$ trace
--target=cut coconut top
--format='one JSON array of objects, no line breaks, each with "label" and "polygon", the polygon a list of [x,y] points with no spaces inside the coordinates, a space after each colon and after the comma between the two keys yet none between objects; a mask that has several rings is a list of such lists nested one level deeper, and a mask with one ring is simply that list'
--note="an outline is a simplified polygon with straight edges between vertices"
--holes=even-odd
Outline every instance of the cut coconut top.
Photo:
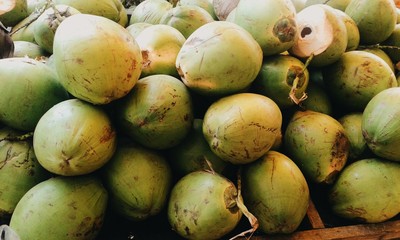
[{"label": "cut coconut top", "polygon": [[292,48],[292,52],[297,56],[302,57],[308,57],[312,55],[312,54],[317,55],[321,53],[327,49],[331,45],[334,38],[334,34],[332,24],[329,19],[327,15],[327,10],[319,5],[312,5],[302,10],[296,15],[296,19],[298,30],[299,35],[297,40]]},{"label": "cut coconut top", "polygon": [[16,4],[16,0],[0,0],[0,15],[4,14],[5,13],[9,12],[14,9],[14,8]]}]

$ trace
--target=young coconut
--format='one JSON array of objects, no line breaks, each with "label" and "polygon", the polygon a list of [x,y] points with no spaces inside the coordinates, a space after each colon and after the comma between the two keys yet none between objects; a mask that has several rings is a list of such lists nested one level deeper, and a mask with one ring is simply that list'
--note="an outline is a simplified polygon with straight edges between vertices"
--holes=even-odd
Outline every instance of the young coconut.
[{"label": "young coconut", "polygon": [[328,197],[330,207],[332,212],[338,216],[357,222],[366,223],[377,223],[387,221],[400,213],[400,164],[380,158],[367,158],[355,162],[345,167],[330,190]]},{"label": "young coconut", "polygon": [[303,101],[300,103],[300,107],[305,110],[311,110],[317,112],[319,112],[332,116],[334,112],[331,99],[329,97],[325,89],[320,85],[313,81],[309,81],[307,88],[307,98]]},{"label": "young coconut", "polygon": [[259,229],[263,232],[267,234],[285,233],[285,234],[294,232],[299,226],[303,220],[307,212],[310,198],[310,193],[308,184],[303,174],[296,164],[289,158],[285,155],[276,151],[270,151],[258,160],[244,166],[242,179],[243,183],[243,198],[250,212],[252,212],[259,222]]},{"label": "young coconut", "polygon": [[104,17],[87,14],[75,14],[63,20],[57,29],[54,38],[53,47],[54,63],[60,82],[64,87],[68,91],[75,97],[94,104],[106,104],[114,100],[121,98],[129,93],[140,77],[142,65],[142,57],[140,48],[134,38],[125,28],[113,21]]},{"label": "young coconut", "polygon": [[347,46],[348,39],[346,27],[343,20],[338,15],[335,9],[327,5],[321,4],[316,4],[304,8],[304,9],[297,13],[296,18],[298,36],[293,46],[288,50],[292,55],[301,59],[305,59],[314,56],[309,66],[319,67],[326,66],[338,60],[345,51]]},{"label": "young coconut", "polygon": [[57,29],[60,23],[66,18],[74,14],[80,13],[78,10],[70,6],[61,4],[57,5],[51,4],[51,7],[45,10],[39,17],[35,22],[33,31],[35,42],[50,54],[53,53],[53,46],[54,36]]},{"label": "young coconut", "polygon": [[350,51],[355,50],[359,47],[360,41],[360,33],[356,22],[347,14],[343,11],[339,10],[336,10],[336,12],[341,19],[343,20],[346,27],[348,40],[347,42],[346,51]]},{"label": "young coconut", "polygon": [[378,93],[387,88],[397,87],[397,83],[396,78],[391,68],[383,59],[372,53],[359,50],[353,50],[345,53],[334,63],[323,69],[323,79],[328,93],[334,103],[342,106],[348,111],[363,111],[368,102]]},{"label": "young coconut", "polygon": [[228,1],[224,0],[212,0],[212,4],[214,9],[215,14],[218,20],[222,21],[226,20],[230,12],[235,8],[239,2],[239,0],[232,0]]},{"label": "young coconut", "polygon": [[393,88],[389,88],[382,91],[372,98],[364,109],[362,120],[362,133],[368,146],[374,154],[380,157],[398,162],[400,162],[400,151],[399,147],[400,141],[400,121],[398,121],[400,113],[400,87],[395,87]]},{"label": "young coconut", "polygon": [[48,57],[48,53],[41,47],[38,44],[26,41],[13,41],[14,43],[14,52],[13,57],[27,57],[35,59],[44,59]]},{"label": "young coconut", "polygon": [[119,215],[133,221],[142,221],[147,219],[160,213],[163,209],[167,202],[169,193],[172,186],[172,171],[166,159],[158,152],[141,146],[131,141],[119,139],[119,144],[115,153],[109,163],[102,168],[102,172],[104,175],[104,181],[110,195],[110,205]]},{"label": "young coconut", "polygon": [[200,27],[207,23],[215,21],[214,20],[211,15],[204,9],[198,6],[194,5],[179,5],[166,12],[160,20],[160,24],[165,24],[175,28],[180,31],[185,38],[187,38],[196,30]]},{"label": "young coconut", "polygon": [[345,131],[350,143],[349,160],[357,160],[361,158],[368,148],[364,137],[362,131],[362,118],[363,112],[352,112],[341,116],[338,120],[345,130]]},{"label": "young coconut", "polygon": [[109,195],[99,179],[92,175],[77,177],[57,177],[51,178],[36,185],[25,194],[18,203],[11,218],[10,226],[19,236],[22,240],[29,239],[64,240],[94,240],[98,236],[103,224]]},{"label": "young coconut", "polygon": [[306,7],[317,4],[325,4],[341,11],[345,11],[345,10],[347,6],[351,0],[305,0],[305,7]]},{"label": "young coconut", "polygon": [[212,0],[179,0],[176,6],[197,6],[207,11],[214,20],[218,20],[218,19],[215,13],[213,4]]},{"label": "young coconut", "polygon": [[332,184],[335,180],[338,173],[342,170],[346,163],[348,158],[350,147],[350,143],[343,127],[337,120],[330,116],[323,113],[308,110],[304,111],[297,111],[292,117],[288,124],[283,137],[285,151],[292,160],[297,164],[304,174],[306,178],[312,182],[319,184]]},{"label": "young coconut", "polygon": [[28,16],[27,1],[25,0],[1,0],[0,3],[0,22],[6,26],[8,27],[12,27],[14,26]]},{"label": "young coconut", "polygon": [[166,149],[178,145],[186,136],[189,132],[191,128],[193,120],[193,112],[191,95],[185,85],[178,79],[172,76],[164,74],[155,74],[140,79],[134,89],[123,99],[116,103],[118,127],[134,140],[147,147],[154,149]]},{"label": "young coconut", "polygon": [[239,92],[246,88],[253,82],[261,68],[263,55],[260,46],[246,30],[234,23],[225,21],[213,21],[202,26],[192,33],[187,39],[181,48],[176,60],[176,66],[183,82],[191,90],[202,95],[211,96],[221,96]]},{"label": "young coconut", "polygon": [[243,233],[243,235],[248,232],[254,232],[258,226],[258,221],[247,209],[242,200],[240,187],[237,188],[231,181],[223,176],[211,171],[195,171],[186,175],[177,182],[173,187],[169,199],[167,212],[168,214],[168,220],[173,230],[186,239],[196,239],[200,240],[205,239],[211,240],[215,239],[219,239],[231,232],[238,224],[243,214],[248,218],[252,226],[252,229]]},{"label": "young coconut", "polygon": [[180,50],[186,39],[179,30],[171,26],[163,24],[154,24],[144,29],[135,39],[140,48],[142,55],[142,65],[141,78],[151,75],[158,74],[167,74],[176,77],[180,77],[175,66],[176,58]]},{"label": "young coconut", "polygon": [[33,150],[32,139],[32,134],[26,134],[8,127],[4,127],[0,129],[0,181],[1,182],[0,189],[0,223],[8,222],[18,202],[28,190],[37,184],[47,179],[50,175],[38,162]]},{"label": "young coconut", "polygon": [[284,52],[293,46],[295,42],[297,33],[296,20],[295,21],[296,10],[291,0],[282,0],[278,1],[274,0],[241,0],[237,5],[233,22],[247,30],[261,46],[264,56],[272,55]]},{"label": "young coconut", "polygon": [[203,133],[206,140],[214,153],[222,159],[234,164],[244,164],[252,162],[258,159],[271,149],[280,133],[282,125],[282,114],[280,109],[276,103],[271,99],[260,94],[250,93],[240,93],[221,98],[212,104],[207,110],[204,116],[203,123]]},{"label": "young coconut", "polygon": [[56,104],[70,98],[67,92],[59,82],[56,75],[53,70],[41,61],[23,57],[10,58],[0,59],[0,88],[2,92],[0,100],[0,121],[13,128],[24,131],[33,131],[43,114]]},{"label": "young coconut", "polygon": [[393,0],[352,0],[345,9],[345,13],[349,15],[356,23],[358,27],[360,34],[360,42],[363,44],[376,44],[380,43],[388,38],[394,30],[397,20],[396,6]]},{"label": "young coconut", "polygon": [[301,104],[302,101],[306,99],[306,91],[309,80],[309,74],[305,64],[298,59],[289,55],[277,55],[275,56],[265,57],[259,74],[252,84],[251,89],[255,92],[266,96],[270,98],[282,109]]},{"label": "young coconut", "polygon": [[143,22],[154,24],[159,24],[162,17],[166,12],[173,8],[173,4],[169,2],[164,0],[148,0],[140,2],[137,6],[136,6],[132,12],[130,18],[128,26],[134,23]]},{"label": "young coconut", "polygon": [[101,167],[110,160],[116,149],[116,133],[111,121],[102,108],[83,101],[78,99],[69,99],[56,104],[41,117],[34,131],[33,145],[36,156],[40,164],[49,171],[56,174],[66,176],[74,176],[86,174],[93,172]]},{"label": "young coconut", "polygon": [[153,25],[154,24],[143,22],[137,22],[139,23],[134,23],[126,27],[126,28],[132,36],[136,39],[137,36],[146,28]]}]

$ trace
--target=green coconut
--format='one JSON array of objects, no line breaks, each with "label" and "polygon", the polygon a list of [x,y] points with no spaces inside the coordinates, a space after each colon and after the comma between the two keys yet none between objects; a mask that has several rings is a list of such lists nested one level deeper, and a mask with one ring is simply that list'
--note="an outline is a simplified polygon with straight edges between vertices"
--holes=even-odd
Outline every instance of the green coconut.
[{"label": "green coconut", "polygon": [[333,116],[334,112],[334,111],[331,100],[328,95],[325,89],[321,86],[314,82],[310,81],[307,87],[307,98],[303,101],[302,101],[300,105],[302,109],[309,110],[317,112],[320,112],[328,115]]},{"label": "green coconut", "polygon": [[350,149],[350,143],[343,127],[337,120],[326,114],[307,110],[305,111],[296,111],[290,120],[284,134],[284,144],[285,152],[300,168],[308,180],[317,184],[332,184],[335,180],[338,174],[344,167],[347,161]]},{"label": "green coconut", "polygon": [[261,47],[265,56],[281,53],[287,50],[293,46],[296,40],[297,36],[296,10],[291,0],[283,0],[279,1],[273,0],[241,0],[237,5],[233,22],[244,28],[251,34]]},{"label": "green coconut", "polygon": [[28,0],[4,0],[0,1],[0,22],[6,26],[8,27],[12,27],[14,26],[28,16],[27,1]]},{"label": "green coconut", "polygon": [[238,224],[242,216],[242,213],[237,205],[238,192],[236,186],[228,179],[216,173],[203,171],[196,171],[186,175],[175,184],[172,189],[167,208],[168,220],[173,230],[186,239],[219,239],[233,230]]},{"label": "green coconut", "polygon": [[191,172],[202,170],[212,170],[220,174],[226,174],[229,169],[230,164],[217,156],[210,148],[204,137],[202,130],[203,120],[198,118],[194,119],[192,128],[186,137],[181,143],[174,147],[168,150],[168,159],[174,173],[180,175],[178,176],[183,176]]},{"label": "green coconut", "polygon": [[121,216],[133,221],[143,221],[160,213],[166,205],[169,193],[172,186],[172,171],[165,157],[158,152],[141,146],[130,141],[120,142],[115,153],[109,163],[101,170],[104,174],[104,181],[110,195],[110,204],[115,211]]},{"label": "green coconut", "polygon": [[27,0],[27,8],[28,14],[32,14],[33,12],[38,11],[44,6],[46,5],[46,1],[48,0]]},{"label": "green coconut", "polygon": [[126,27],[126,28],[133,37],[135,38],[146,28],[153,25],[154,24],[143,22],[136,22],[138,23],[134,23]]},{"label": "green coconut", "polygon": [[123,97],[133,88],[141,74],[142,62],[142,58],[139,46],[131,34],[125,28],[114,22],[104,17],[86,14],[74,14],[62,21],[57,30],[54,39],[53,46],[54,64],[61,83],[72,95],[83,100],[96,104],[105,104]]},{"label": "green coconut", "polygon": [[181,48],[176,60],[176,66],[183,82],[193,91],[200,94],[209,96],[211,95],[218,96],[236,93],[246,88],[253,82],[261,68],[262,62],[262,51],[259,45],[254,39],[246,30],[234,23],[225,21],[215,21],[205,24],[199,28],[189,36]]},{"label": "green coconut", "polygon": [[179,52],[186,39],[179,30],[171,26],[163,24],[155,24],[145,28],[135,39],[139,46],[142,54],[142,65],[141,78],[151,75],[158,74],[165,74],[177,77],[180,77],[175,66],[176,59]]},{"label": "green coconut", "polygon": [[175,28],[180,31],[185,38],[187,38],[197,29],[207,23],[214,21],[213,17],[204,9],[198,6],[194,5],[179,5],[166,12],[160,20],[160,24],[165,24]]},{"label": "green coconut", "polygon": [[397,17],[396,8],[395,4],[393,0],[351,0],[345,10],[345,13],[349,15],[356,23],[358,27],[360,34],[360,42],[363,44],[377,44],[385,40],[390,36],[394,29],[397,21]]},{"label": "green coconut", "polygon": [[221,98],[212,104],[207,110],[204,116],[203,123],[203,133],[206,140],[214,153],[222,159],[234,164],[244,164],[252,162],[258,159],[271,149],[280,133],[282,124],[282,114],[277,104],[271,99],[260,94],[250,93],[240,93]]},{"label": "green coconut", "polygon": [[252,84],[251,88],[252,88],[254,92],[264,95],[272,99],[281,109],[290,107],[301,103],[306,97],[306,91],[309,80],[309,74],[305,64],[295,57],[288,55],[278,55],[274,56],[265,57],[260,71],[257,77]]},{"label": "green coconut", "polygon": [[[57,29],[60,23],[66,18],[74,14],[80,13],[78,10],[68,5],[58,4],[53,7],[46,9],[39,17],[35,22],[33,31],[35,42],[45,50],[49,53],[53,53],[53,46],[54,36]],[[57,11],[57,13],[54,12]]]},{"label": "green coconut", "polygon": [[10,226],[19,236],[21,240],[39,239],[58,240],[89,240],[94,239],[98,236],[103,224],[108,198],[108,194],[100,180],[93,176],[69,177],[60,177],[51,178],[36,185],[25,194],[18,203],[13,214],[10,222]]},{"label": "green coconut", "polygon": [[173,4],[169,2],[164,0],[147,0],[145,1],[141,1],[133,10],[130,17],[129,24],[130,25],[134,23],[143,22],[149,23],[152,24],[159,24],[162,17],[166,12],[173,8]]},{"label": "green coconut", "polygon": [[345,11],[345,10],[347,6],[351,0],[305,0],[305,7],[307,7],[311,5],[320,4],[325,4],[330,6],[341,11]]},{"label": "green coconut", "polygon": [[147,147],[154,149],[166,149],[174,146],[184,139],[191,129],[193,118],[192,100],[189,91],[183,83],[178,79],[172,76],[163,74],[155,74],[140,79],[132,91],[121,101],[116,104],[118,115],[117,119],[118,127],[124,131],[129,137]]},{"label": "green coconut", "polygon": [[179,0],[176,6],[197,6],[207,11],[214,20],[218,20],[218,19],[214,10],[213,0]]},{"label": "green coconut", "polygon": [[338,120],[341,124],[345,130],[345,131],[350,143],[349,159],[353,160],[357,160],[361,158],[368,148],[364,137],[362,131],[362,120],[363,112],[352,112],[341,116]]},{"label": "green coconut", "polygon": [[340,10],[335,11],[338,15],[344,22],[347,32],[347,37],[348,41],[347,42],[346,51],[356,50],[359,46],[360,42],[360,33],[356,22],[347,14],[344,11]]},{"label": "green coconut", "polygon": [[2,89],[2,96],[0,99],[0,121],[13,128],[25,131],[33,131],[37,123],[43,114],[54,105],[68,98],[67,92],[58,81],[57,77],[50,67],[40,61],[28,58],[6,58],[0,60],[0,89]]},{"label": "green coconut", "polygon": [[36,43],[34,43],[26,41],[14,41],[14,53],[13,57],[27,57],[35,59],[35,58],[40,59],[46,58],[49,54],[41,47]]},{"label": "green coconut", "polygon": [[395,87],[393,88],[385,89],[372,98],[365,108],[362,119],[362,133],[368,146],[375,155],[390,160],[400,162],[400,150],[399,146],[400,142],[400,122],[398,121],[400,114],[400,87]]},{"label": "green coconut", "polygon": [[70,176],[74,176],[86,174],[93,172],[101,167],[110,160],[116,149],[116,132],[108,116],[103,109],[78,99],[69,99],[56,104],[41,117],[34,131],[33,145],[36,156],[40,164],[49,171],[59,175]]},{"label": "green coconut", "polygon": [[400,164],[379,158],[370,158],[357,161],[347,166],[339,176],[337,180],[330,190],[328,197],[330,210],[335,214],[343,218],[349,219],[355,222],[368,223],[376,223],[383,222],[392,218],[400,213]]},{"label": "green coconut", "polygon": [[63,5],[67,5],[72,7],[76,9],[80,12],[84,14],[88,14],[93,15],[104,17],[113,21],[117,23],[123,27],[126,27],[128,23],[128,15],[126,10],[122,4],[121,0],[84,0],[86,1],[78,0],[51,0],[57,5],[61,4]]},{"label": "green coconut", "polygon": [[292,160],[282,153],[275,151],[270,151],[258,160],[243,167],[243,198],[249,210],[259,220],[259,228],[263,233],[270,234],[284,233],[286,234],[291,233],[297,230],[306,215],[310,199],[310,191],[306,180],[303,174],[297,165]]},{"label": "green coconut", "polygon": [[34,43],[35,43],[34,36],[34,27],[35,21],[40,15],[40,13],[36,12],[33,13],[29,15],[14,26],[12,27],[10,35],[13,41],[28,41]]},{"label": "green coconut", "polygon": [[320,4],[316,4],[306,7],[297,13],[295,20],[297,24],[297,30],[298,36],[295,42],[289,51],[292,55],[301,59],[306,59],[312,57],[312,61],[310,62],[310,66],[320,67],[329,65],[337,61],[346,50],[348,41],[347,29],[345,24],[341,17],[338,16],[336,9],[328,5]]},{"label": "green coconut", "polygon": [[328,93],[334,103],[342,106],[349,111],[362,111],[371,99],[373,97],[382,90],[393,87],[397,87],[396,77],[388,64],[383,59],[372,53],[359,50],[354,50],[343,54],[338,61],[323,69],[323,79]]},{"label": "green coconut", "polygon": [[395,73],[394,63],[393,62],[389,55],[382,49],[377,47],[367,47],[369,48],[364,48],[360,49],[360,50],[372,53],[376,55],[385,61],[394,73]]},{"label": "green coconut", "polygon": [[31,188],[40,182],[43,181],[49,177],[48,173],[38,162],[34,152],[31,138],[23,138],[25,133],[8,127],[2,127],[0,130],[0,182],[0,222],[8,222],[17,204],[24,194]]}]

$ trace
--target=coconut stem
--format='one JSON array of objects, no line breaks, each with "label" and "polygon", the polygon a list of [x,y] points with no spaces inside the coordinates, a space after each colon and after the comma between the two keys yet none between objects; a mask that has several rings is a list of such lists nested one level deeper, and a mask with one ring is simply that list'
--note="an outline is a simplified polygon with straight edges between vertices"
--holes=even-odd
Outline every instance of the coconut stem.
[{"label": "coconut stem", "polygon": [[302,70],[298,73],[293,81],[292,87],[290,92],[289,95],[290,99],[297,105],[298,105],[307,98],[307,95],[304,91],[300,98],[297,98],[296,93],[296,92],[298,89],[297,87],[299,83],[300,77],[300,76],[304,74],[304,70],[305,71],[312,60],[314,56],[312,53],[307,59]]},{"label": "coconut stem", "polygon": [[237,206],[241,211],[247,218],[252,228],[248,230],[242,232],[229,239],[229,240],[233,240],[239,237],[246,237],[246,234],[250,233],[250,237],[246,239],[250,239],[254,232],[258,229],[259,225],[258,219],[248,210],[243,201],[243,199],[241,193],[241,177],[242,167],[239,167],[237,177],[237,185],[238,193],[236,201]]},{"label": "coconut stem", "polygon": [[54,14],[59,22],[62,22],[66,17],[61,16],[60,12],[58,10],[55,5],[52,1],[53,0],[47,0],[48,3],[51,8],[53,9],[54,13]]},{"label": "coconut stem", "polygon": [[7,136],[1,139],[0,138],[0,142],[5,141],[24,141],[28,139],[33,137],[33,132],[30,132],[22,135],[16,136]]}]

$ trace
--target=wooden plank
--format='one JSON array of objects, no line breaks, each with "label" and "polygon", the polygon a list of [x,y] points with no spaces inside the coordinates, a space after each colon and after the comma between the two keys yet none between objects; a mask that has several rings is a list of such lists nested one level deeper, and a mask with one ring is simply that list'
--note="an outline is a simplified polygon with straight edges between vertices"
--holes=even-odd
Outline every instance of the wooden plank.
[{"label": "wooden plank", "polygon": [[313,229],[316,229],[325,228],[325,226],[314,204],[312,200],[310,200],[309,206],[307,212],[307,216],[310,223]]},{"label": "wooden plank", "polygon": [[300,231],[296,232],[292,234],[284,235],[253,236],[251,239],[254,240],[340,240],[374,240],[378,239],[383,240],[400,240],[400,219],[395,221],[390,221],[382,223],[370,224],[361,224],[346,226],[327,228],[316,229]]}]

